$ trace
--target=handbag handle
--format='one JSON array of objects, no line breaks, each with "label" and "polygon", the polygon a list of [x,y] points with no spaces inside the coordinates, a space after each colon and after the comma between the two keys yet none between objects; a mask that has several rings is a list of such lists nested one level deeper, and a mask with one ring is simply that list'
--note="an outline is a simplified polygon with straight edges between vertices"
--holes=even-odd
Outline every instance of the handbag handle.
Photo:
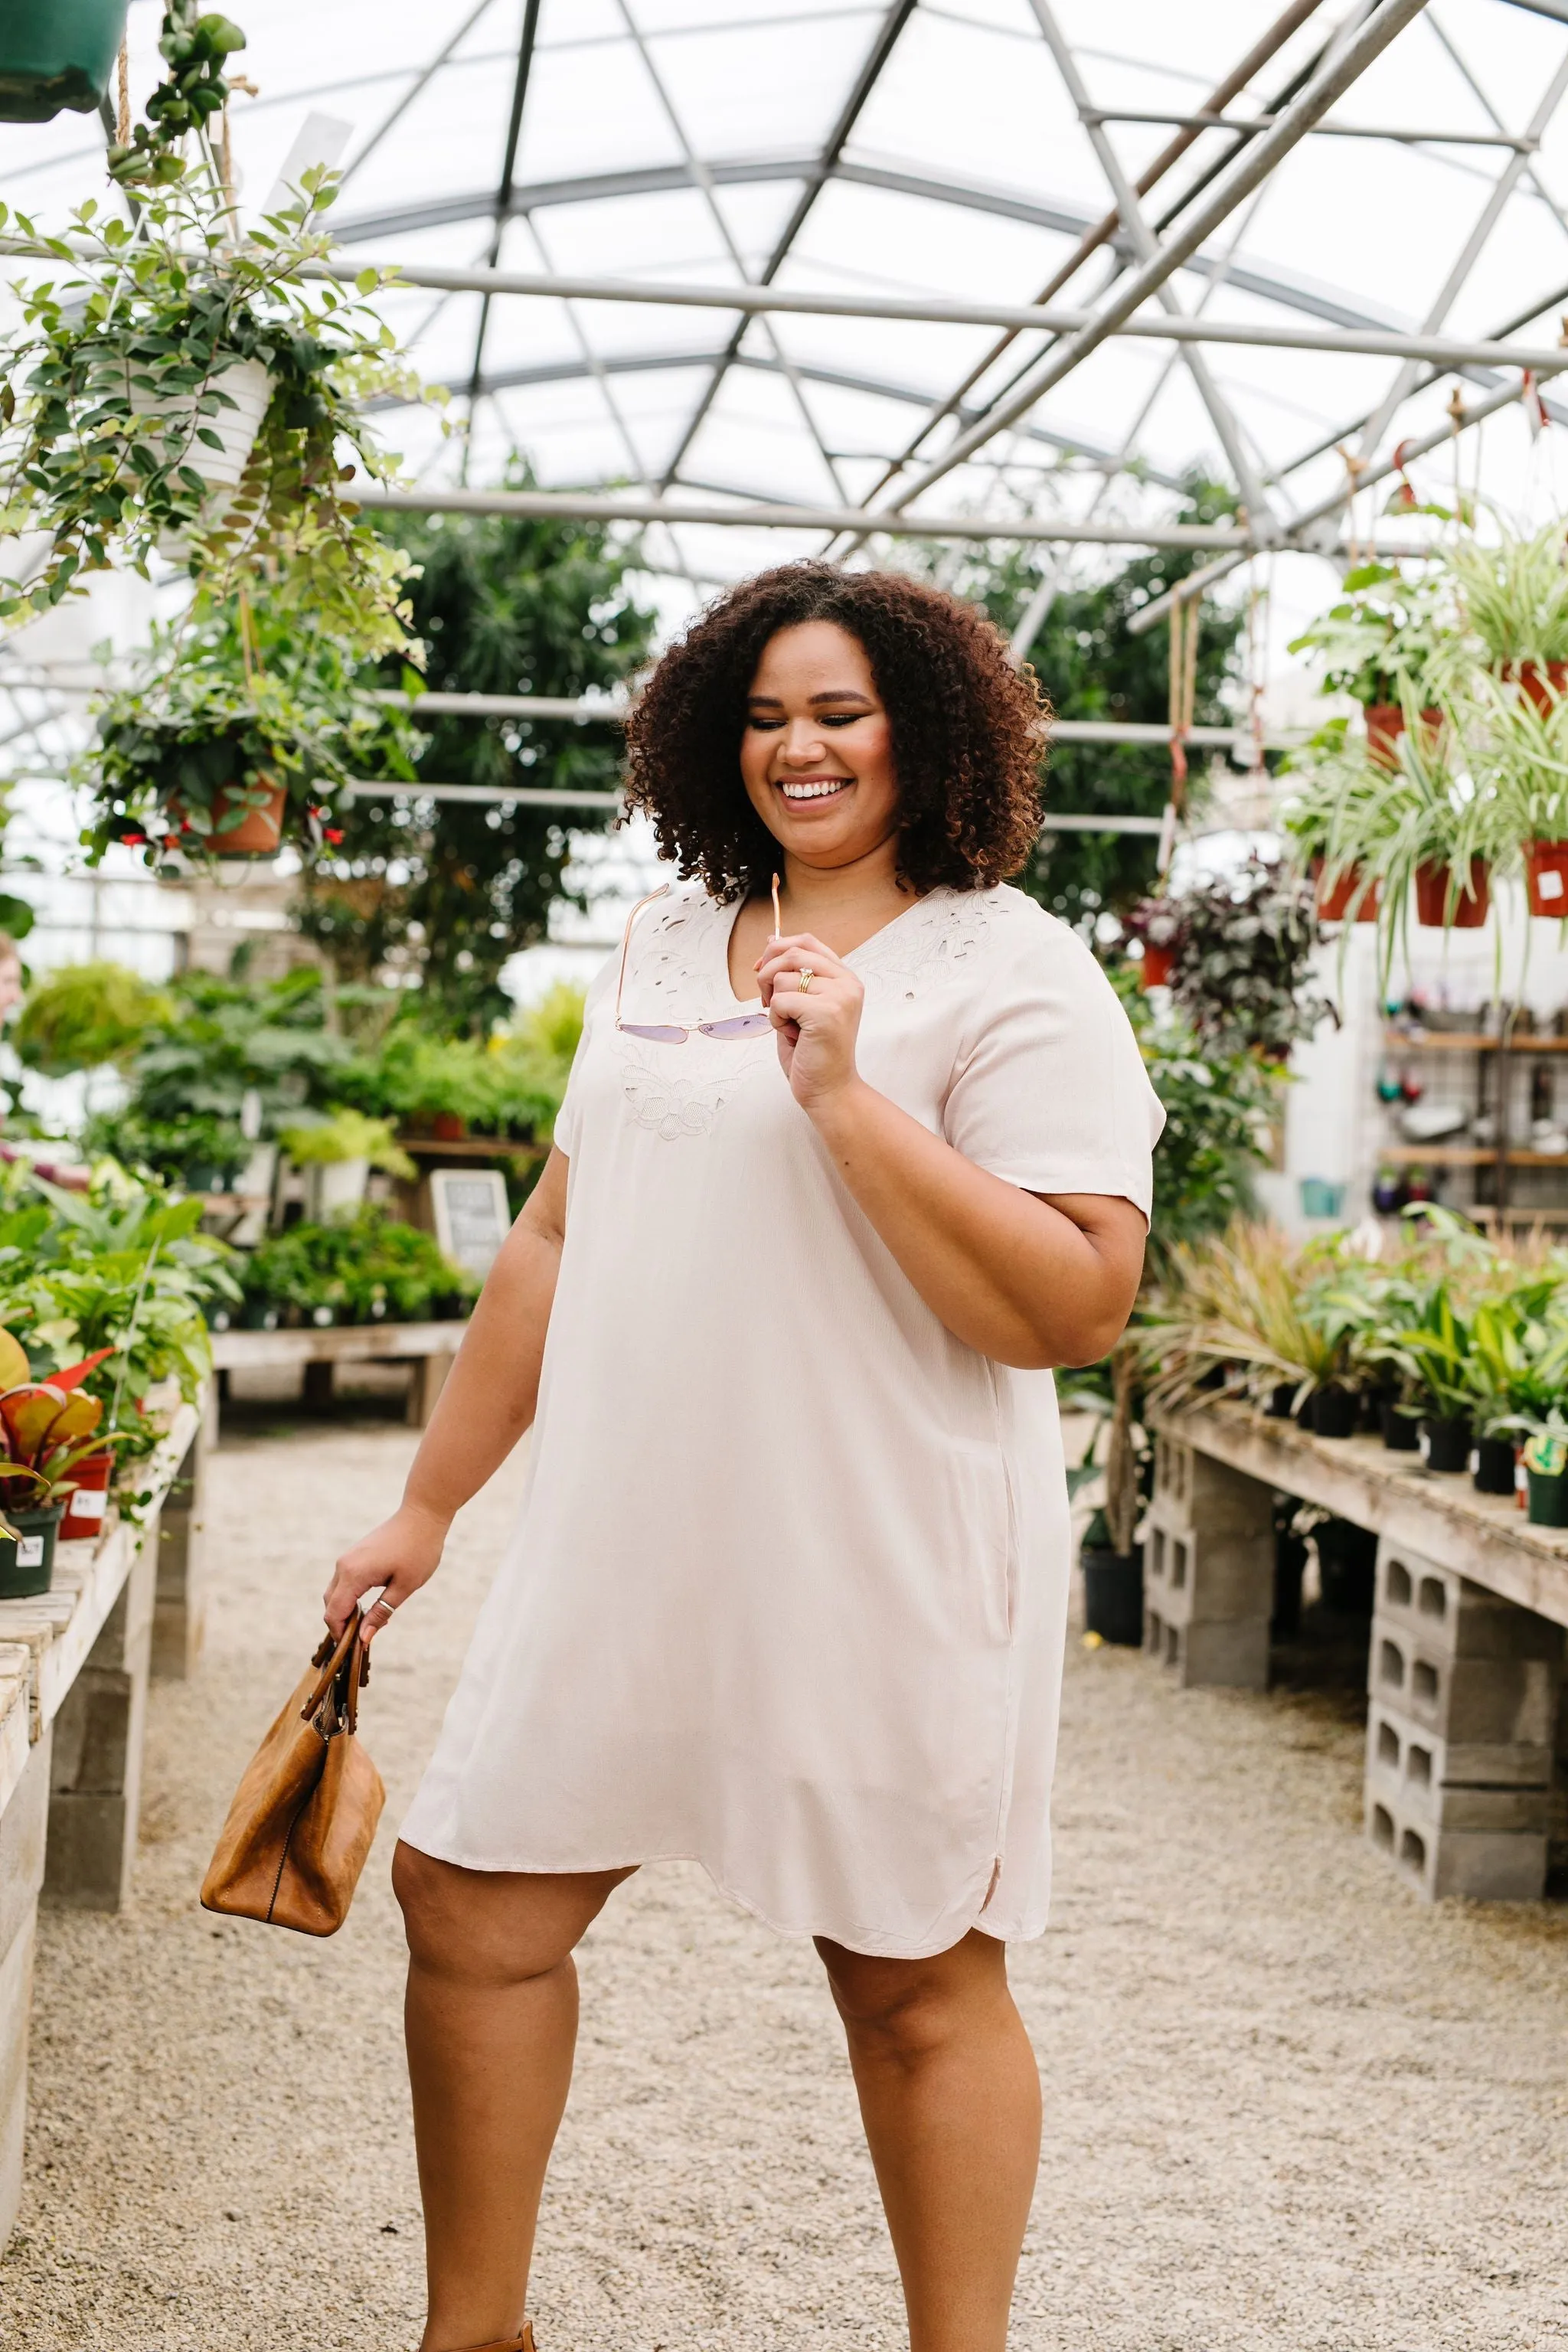
[{"label": "handbag handle", "polygon": [[369,1679],[369,1653],[363,1634],[363,1614],[357,1606],[335,1644],[330,1632],[310,1662],[322,1669],[301,1711],[301,1720],[313,1720],[332,1685],[342,1678],[334,1711],[337,1726],[352,1735],[356,1731],[358,1693]]}]

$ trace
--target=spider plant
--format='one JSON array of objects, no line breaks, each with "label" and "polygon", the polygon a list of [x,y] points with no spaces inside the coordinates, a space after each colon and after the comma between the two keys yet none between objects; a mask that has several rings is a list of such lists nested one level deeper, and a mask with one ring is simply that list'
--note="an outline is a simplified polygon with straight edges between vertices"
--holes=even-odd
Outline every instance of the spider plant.
[{"label": "spider plant", "polygon": [[1462,634],[1449,635],[1439,655],[1438,670],[1448,682],[1480,652],[1488,667],[1510,675],[1530,664],[1544,669],[1552,663],[1568,661],[1568,553],[1563,523],[1559,519],[1531,537],[1518,537],[1505,530],[1498,541],[1486,545],[1468,534],[1455,541],[1447,551],[1446,567],[1457,598]]},{"label": "spider plant", "polygon": [[1304,1316],[1298,1258],[1280,1232],[1270,1226],[1238,1221],[1222,1234],[1173,1251],[1168,1280],[1144,1314],[1139,1337],[1152,1406],[1171,1407],[1189,1402],[1216,1367],[1246,1367],[1246,1375],[1226,1383],[1233,1391],[1245,1385],[1256,1391],[1293,1382],[1300,1397],[1333,1381],[1344,1367],[1344,1344]]}]

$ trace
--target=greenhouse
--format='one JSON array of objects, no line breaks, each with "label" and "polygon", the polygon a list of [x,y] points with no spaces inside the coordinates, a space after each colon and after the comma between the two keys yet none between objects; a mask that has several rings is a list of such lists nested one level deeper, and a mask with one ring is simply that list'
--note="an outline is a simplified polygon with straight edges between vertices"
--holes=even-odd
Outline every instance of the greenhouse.
[{"label": "greenhouse", "polygon": [[0,15],[0,2335],[16,2351],[782,2351],[807,2340],[897,2352],[1541,2351],[1568,2330],[1568,0],[516,0],[364,1],[14,0]]}]

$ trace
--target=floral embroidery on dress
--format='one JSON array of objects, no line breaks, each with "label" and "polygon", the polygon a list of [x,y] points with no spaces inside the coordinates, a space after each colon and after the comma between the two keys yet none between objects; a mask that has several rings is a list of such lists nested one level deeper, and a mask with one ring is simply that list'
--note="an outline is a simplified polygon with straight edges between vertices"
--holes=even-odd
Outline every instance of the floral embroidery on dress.
[{"label": "floral embroidery on dress", "polygon": [[943,887],[933,891],[917,907],[869,940],[850,960],[865,982],[868,996],[898,994],[909,1000],[955,979],[965,978],[973,958],[983,950],[994,921],[1008,912],[1002,894],[994,890],[959,891]]}]

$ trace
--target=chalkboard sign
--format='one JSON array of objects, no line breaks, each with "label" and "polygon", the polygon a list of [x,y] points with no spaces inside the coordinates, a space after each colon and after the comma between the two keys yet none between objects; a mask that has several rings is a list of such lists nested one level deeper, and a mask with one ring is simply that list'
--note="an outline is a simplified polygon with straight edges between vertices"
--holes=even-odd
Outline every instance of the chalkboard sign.
[{"label": "chalkboard sign", "polygon": [[445,1255],[480,1278],[487,1275],[506,1237],[510,1224],[504,1178],[499,1171],[447,1169],[433,1171],[428,1179],[437,1241]]}]

